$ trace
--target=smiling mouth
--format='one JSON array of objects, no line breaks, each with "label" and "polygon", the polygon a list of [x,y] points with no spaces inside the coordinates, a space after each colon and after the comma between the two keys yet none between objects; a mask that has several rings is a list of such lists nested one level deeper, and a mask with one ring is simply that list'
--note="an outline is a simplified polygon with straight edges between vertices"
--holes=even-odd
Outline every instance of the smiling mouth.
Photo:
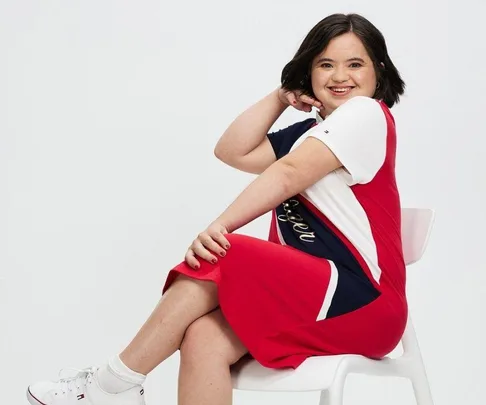
[{"label": "smiling mouth", "polygon": [[333,95],[342,96],[342,95],[346,95],[354,88],[353,86],[349,86],[347,87],[330,87],[328,88]]}]

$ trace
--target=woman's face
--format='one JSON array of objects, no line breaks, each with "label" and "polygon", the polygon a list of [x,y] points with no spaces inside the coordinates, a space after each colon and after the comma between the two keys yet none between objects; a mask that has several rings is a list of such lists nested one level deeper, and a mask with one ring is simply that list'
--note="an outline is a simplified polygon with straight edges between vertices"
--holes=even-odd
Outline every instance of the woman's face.
[{"label": "woman's face", "polygon": [[349,32],[331,40],[323,52],[316,57],[312,63],[311,78],[312,88],[317,99],[323,104],[324,108],[321,112],[321,116],[327,116],[338,107],[351,98],[357,96],[363,96],[372,97],[376,91],[377,79],[373,63],[359,38],[354,33]]}]

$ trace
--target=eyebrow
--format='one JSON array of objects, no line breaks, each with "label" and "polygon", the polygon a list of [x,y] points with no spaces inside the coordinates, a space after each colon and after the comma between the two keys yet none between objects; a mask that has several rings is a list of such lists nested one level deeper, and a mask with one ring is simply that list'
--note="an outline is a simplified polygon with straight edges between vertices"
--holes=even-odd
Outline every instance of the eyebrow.
[{"label": "eyebrow", "polygon": [[[354,57],[349,59],[345,62],[349,62],[354,61],[360,62],[364,64],[366,62],[361,58],[358,57]],[[317,63],[326,62],[335,62],[335,61],[329,58],[327,58],[323,57],[318,60]]]}]

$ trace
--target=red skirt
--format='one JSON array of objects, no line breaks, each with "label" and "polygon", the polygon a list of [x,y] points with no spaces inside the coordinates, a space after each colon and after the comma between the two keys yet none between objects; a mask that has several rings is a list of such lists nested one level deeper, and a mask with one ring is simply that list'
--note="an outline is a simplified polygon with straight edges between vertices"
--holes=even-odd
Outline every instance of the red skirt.
[{"label": "red skirt", "polygon": [[380,358],[392,351],[398,343],[403,333],[406,317],[398,308],[403,308],[403,301],[384,291],[374,301],[354,311],[327,319],[322,317],[323,310],[329,303],[326,296],[332,284],[333,263],[327,260],[310,255],[291,247],[239,234],[226,234],[231,246],[224,258],[219,257],[216,265],[200,259],[201,266],[199,270],[194,270],[183,261],[169,272],[163,291],[167,290],[179,273],[195,279],[213,281],[218,285],[219,305],[225,318],[252,356],[266,368],[297,368],[307,357],[340,354],[359,354],[373,358]]}]

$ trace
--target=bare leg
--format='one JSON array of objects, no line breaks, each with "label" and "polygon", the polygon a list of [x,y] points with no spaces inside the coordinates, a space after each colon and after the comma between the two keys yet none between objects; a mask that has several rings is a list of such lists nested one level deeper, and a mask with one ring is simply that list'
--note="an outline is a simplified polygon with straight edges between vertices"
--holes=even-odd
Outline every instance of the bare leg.
[{"label": "bare leg", "polygon": [[179,374],[178,399],[179,405],[230,405],[232,401],[232,385],[230,371],[230,366],[238,361],[247,351],[242,343],[232,330],[219,309],[196,320],[187,330],[181,346],[181,358]]},{"label": "bare leg", "polygon": [[185,276],[180,275],[162,297],[158,304],[148,319],[126,349],[120,354],[120,358],[126,366],[139,373],[146,375],[177,350],[180,346],[185,332],[189,325],[202,316],[210,312],[218,306],[217,287],[215,283],[208,281],[195,280]]}]

